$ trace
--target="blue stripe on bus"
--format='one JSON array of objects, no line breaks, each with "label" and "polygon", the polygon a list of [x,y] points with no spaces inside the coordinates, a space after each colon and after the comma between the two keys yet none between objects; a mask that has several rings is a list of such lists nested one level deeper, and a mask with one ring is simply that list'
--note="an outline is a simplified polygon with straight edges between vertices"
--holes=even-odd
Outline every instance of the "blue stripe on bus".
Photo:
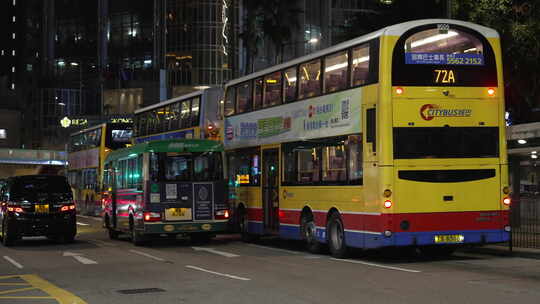
[{"label": "blue stripe on bus", "polygon": [[281,238],[299,240],[301,239],[300,228],[299,226],[294,226],[280,225],[279,232]]}]

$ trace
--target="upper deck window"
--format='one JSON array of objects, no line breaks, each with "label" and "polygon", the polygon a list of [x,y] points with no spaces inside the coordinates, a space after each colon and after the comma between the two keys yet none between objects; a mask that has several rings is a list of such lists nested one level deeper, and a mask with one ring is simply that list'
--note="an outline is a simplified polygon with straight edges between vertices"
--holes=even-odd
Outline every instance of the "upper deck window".
[{"label": "upper deck window", "polygon": [[393,55],[393,85],[416,86],[497,86],[497,79],[495,56],[490,44],[485,37],[471,29],[451,24],[432,24],[413,29],[403,35],[396,44]]}]

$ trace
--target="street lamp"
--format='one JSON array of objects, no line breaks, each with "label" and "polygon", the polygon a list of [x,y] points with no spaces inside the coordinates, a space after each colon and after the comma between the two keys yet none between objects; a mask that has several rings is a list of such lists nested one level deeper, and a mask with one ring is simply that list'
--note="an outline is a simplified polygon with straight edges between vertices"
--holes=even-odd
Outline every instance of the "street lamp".
[{"label": "street lamp", "polygon": [[284,43],[281,43],[280,54],[281,52],[281,58],[280,63],[283,63],[284,61],[284,50],[286,45],[307,44],[306,43],[313,45],[319,42],[319,39],[317,38],[311,38],[311,39],[300,41],[296,41]]}]

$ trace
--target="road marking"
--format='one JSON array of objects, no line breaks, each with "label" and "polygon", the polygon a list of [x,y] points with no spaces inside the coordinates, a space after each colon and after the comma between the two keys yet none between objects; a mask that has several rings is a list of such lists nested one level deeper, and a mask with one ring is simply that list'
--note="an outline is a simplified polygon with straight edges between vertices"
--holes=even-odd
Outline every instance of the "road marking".
[{"label": "road marking", "polygon": [[198,247],[191,247],[196,251],[204,251],[215,254],[223,256],[230,258],[237,257],[239,257],[239,255],[231,253],[220,251],[216,250],[212,248]]},{"label": "road marking", "polygon": [[265,249],[275,251],[288,253],[297,255],[300,254],[302,253],[300,252],[298,252],[284,249],[276,248],[265,246],[258,245],[252,244],[247,244],[248,246],[253,247]]},{"label": "road marking", "polygon": [[79,215],[76,216],[87,219],[91,219],[92,220],[101,222],[103,220],[99,217],[94,217]]},{"label": "road marking", "polygon": [[408,269],[404,268],[390,266],[372,263],[355,260],[341,259],[333,258],[329,258],[332,260],[344,262],[359,264],[376,267],[388,269],[401,271],[415,273],[419,273],[422,271]]},{"label": "road marking", "polygon": [[91,224],[88,224],[80,222],[76,222],[77,225],[85,226],[89,226]]},{"label": "road marking", "polygon": [[19,263],[14,260],[8,256],[3,256],[3,258],[12,264],[16,267],[20,269],[21,269],[25,268]]},{"label": "road marking", "polygon": [[143,252],[135,250],[129,250],[130,252],[147,257],[161,262],[166,262],[166,260]]},{"label": "road marking", "polygon": [[87,258],[83,257],[82,254],[79,253],[65,252],[64,251],[63,256],[70,256],[72,257],[81,263],[86,265],[93,264],[98,264],[97,262]]},{"label": "road marking", "polygon": [[37,289],[37,287],[25,287],[27,288],[22,288],[6,290],[0,291],[0,295],[5,295],[7,294],[20,292],[24,291],[33,290]]},{"label": "road marking", "polygon": [[189,265],[186,265],[185,267],[196,270],[221,276],[230,278],[244,281],[248,281],[252,279],[237,276],[233,275],[216,272],[198,267]]},{"label": "road marking", "polygon": [[[22,275],[18,276],[33,286],[43,291],[49,295],[54,299],[56,299],[59,304],[88,304],[78,297],[72,294],[65,290],[59,288],[35,275]],[[29,299],[46,299],[49,297],[23,297]],[[22,297],[8,297],[13,299],[18,298],[24,298]],[[1,298],[9,298],[7,297],[0,297]]]}]

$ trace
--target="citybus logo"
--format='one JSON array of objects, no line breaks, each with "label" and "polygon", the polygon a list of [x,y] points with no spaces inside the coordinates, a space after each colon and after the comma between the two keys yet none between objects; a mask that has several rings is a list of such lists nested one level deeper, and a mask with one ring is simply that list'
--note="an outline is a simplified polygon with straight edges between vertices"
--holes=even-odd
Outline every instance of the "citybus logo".
[{"label": "citybus logo", "polygon": [[469,117],[473,114],[471,109],[444,109],[437,105],[433,104],[424,104],[420,109],[420,115],[424,120],[428,121],[432,120],[436,117]]}]

